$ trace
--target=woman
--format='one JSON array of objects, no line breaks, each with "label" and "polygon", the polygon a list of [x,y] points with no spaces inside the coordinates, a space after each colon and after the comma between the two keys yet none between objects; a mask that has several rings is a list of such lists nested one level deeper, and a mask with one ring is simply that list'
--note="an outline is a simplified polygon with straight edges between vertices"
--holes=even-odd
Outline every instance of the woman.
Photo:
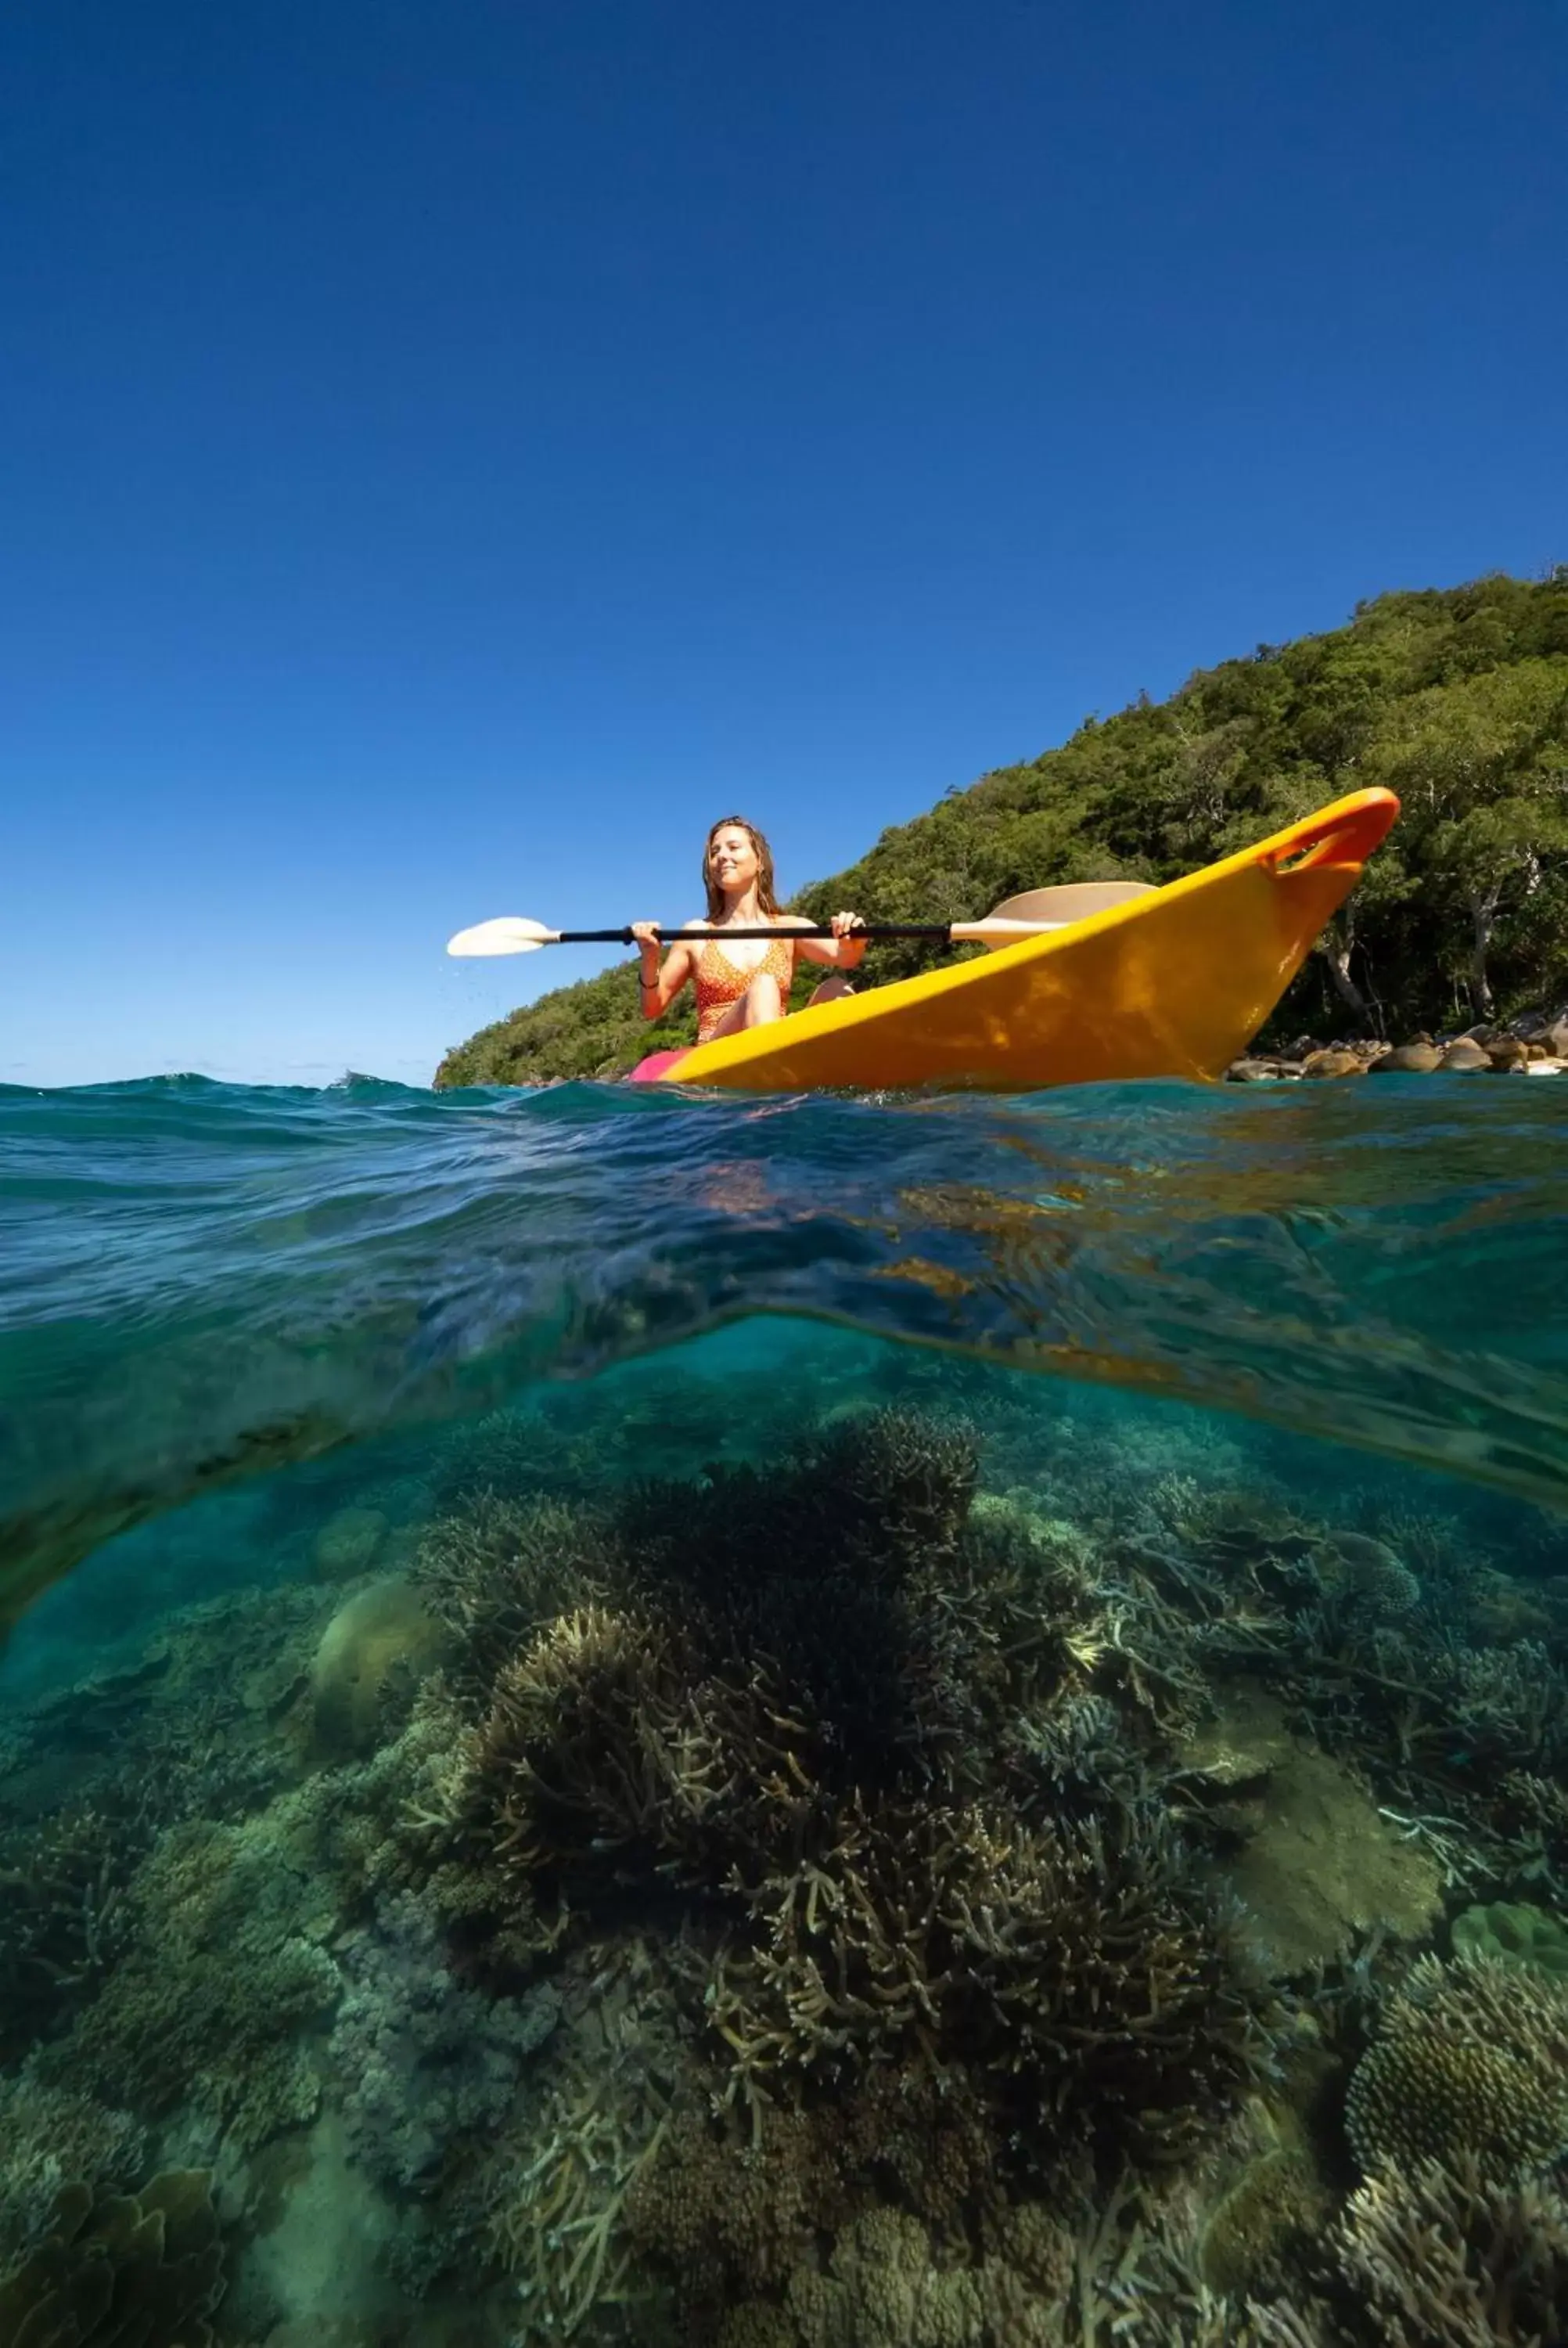
[{"label": "woman", "polygon": [[699,1043],[778,1020],[786,1014],[796,955],[839,973],[813,992],[813,1004],[849,992],[845,973],[859,966],[866,949],[858,915],[845,911],[832,917],[833,939],[791,938],[790,932],[813,926],[808,917],[781,912],[774,899],[772,853],[764,836],[744,819],[729,816],[712,827],[702,864],[708,907],[707,920],[685,926],[777,930],[777,940],[676,943],[661,963],[661,941],[654,922],[633,923],[631,931],[641,948],[641,1004],[645,1019],[657,1019],[690,981],[696,990]]}]

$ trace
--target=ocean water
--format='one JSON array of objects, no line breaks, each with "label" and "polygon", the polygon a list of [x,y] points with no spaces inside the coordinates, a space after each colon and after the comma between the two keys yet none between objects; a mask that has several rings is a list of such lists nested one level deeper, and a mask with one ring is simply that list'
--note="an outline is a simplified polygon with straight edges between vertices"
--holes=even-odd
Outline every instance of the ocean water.
[{"label": "ocean water", "polygon": [[[1271,1088],[1103,1087],[1027,1099],[720,1100],[600,1086],[437,1097],[357,1080],[322,1093],[173,1080],[0,1095],[0,2341],[140,2339],[154,2348],[497,2348],[551,2339],[832,2347],[1364,2343],[1568,2338],[1568,1084],[1482,1077]],[[1505,2309],[1488,2277],[1525,2261],[1525,2298]]]}]

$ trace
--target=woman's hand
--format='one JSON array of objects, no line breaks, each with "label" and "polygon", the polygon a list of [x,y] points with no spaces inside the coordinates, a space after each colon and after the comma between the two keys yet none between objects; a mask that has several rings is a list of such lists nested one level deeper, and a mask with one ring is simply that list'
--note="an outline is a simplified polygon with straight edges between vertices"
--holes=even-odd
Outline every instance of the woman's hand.
[{"label": "woman's hand", "polygon": [[630,925],[630,932],[641,951],[640,989],[641,1005],[643,1016],[649,1020],[661,1014],[666,1000],[661,963],[662,943],[656,922],[641,922]]},{"label": "woman's hand", "polygon": [[839,968],[851,969],[858,967],[865,956],[867,942],[865,936],[855,934],[864,930],[863,919],[854,911],[845,911],[833,914],[829,924],[837,943],[836,958]]}]

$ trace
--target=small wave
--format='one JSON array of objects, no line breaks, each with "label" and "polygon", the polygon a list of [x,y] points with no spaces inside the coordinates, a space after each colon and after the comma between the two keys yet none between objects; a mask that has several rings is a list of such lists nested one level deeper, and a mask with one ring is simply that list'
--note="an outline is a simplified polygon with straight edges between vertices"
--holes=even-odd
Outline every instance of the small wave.
[{"label": "small wave", "polygon": [[1202,1404],[1497,1484],[1556,1507],[1568,1502],[1568,1088],[1463,1078],[1269,1092],[1146,1084],[1028,1098],[734,1099],[591,1085],[442,1096],[351,1075],[323,1091],[169,1076],[54,1094],[0,1088],[0,1624],[108,1536],[210,1487],[420,1419],[485,1408],[531,1380],[582,1375],[752,1314],[819,1317],[907,1344],[957,1348],[1004,1365]]}]

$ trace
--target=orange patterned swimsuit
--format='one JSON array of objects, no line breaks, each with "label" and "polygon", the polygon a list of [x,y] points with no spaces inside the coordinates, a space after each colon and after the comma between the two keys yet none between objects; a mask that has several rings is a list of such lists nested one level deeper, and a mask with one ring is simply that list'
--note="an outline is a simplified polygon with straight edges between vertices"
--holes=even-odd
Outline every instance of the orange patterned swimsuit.
[{"label": "orange patterned swimsuit", "polygon": [[714,941],[702,943],[693,973],[698,1012],[698,1042],[707,1042],[725,1013],[743,997],[755,978],[766,973],[777,980],[782,1003],[787,1006],[794,971],[794,945],[784,937],[769,944],[755,968],[744,968],[732,960]]}]

